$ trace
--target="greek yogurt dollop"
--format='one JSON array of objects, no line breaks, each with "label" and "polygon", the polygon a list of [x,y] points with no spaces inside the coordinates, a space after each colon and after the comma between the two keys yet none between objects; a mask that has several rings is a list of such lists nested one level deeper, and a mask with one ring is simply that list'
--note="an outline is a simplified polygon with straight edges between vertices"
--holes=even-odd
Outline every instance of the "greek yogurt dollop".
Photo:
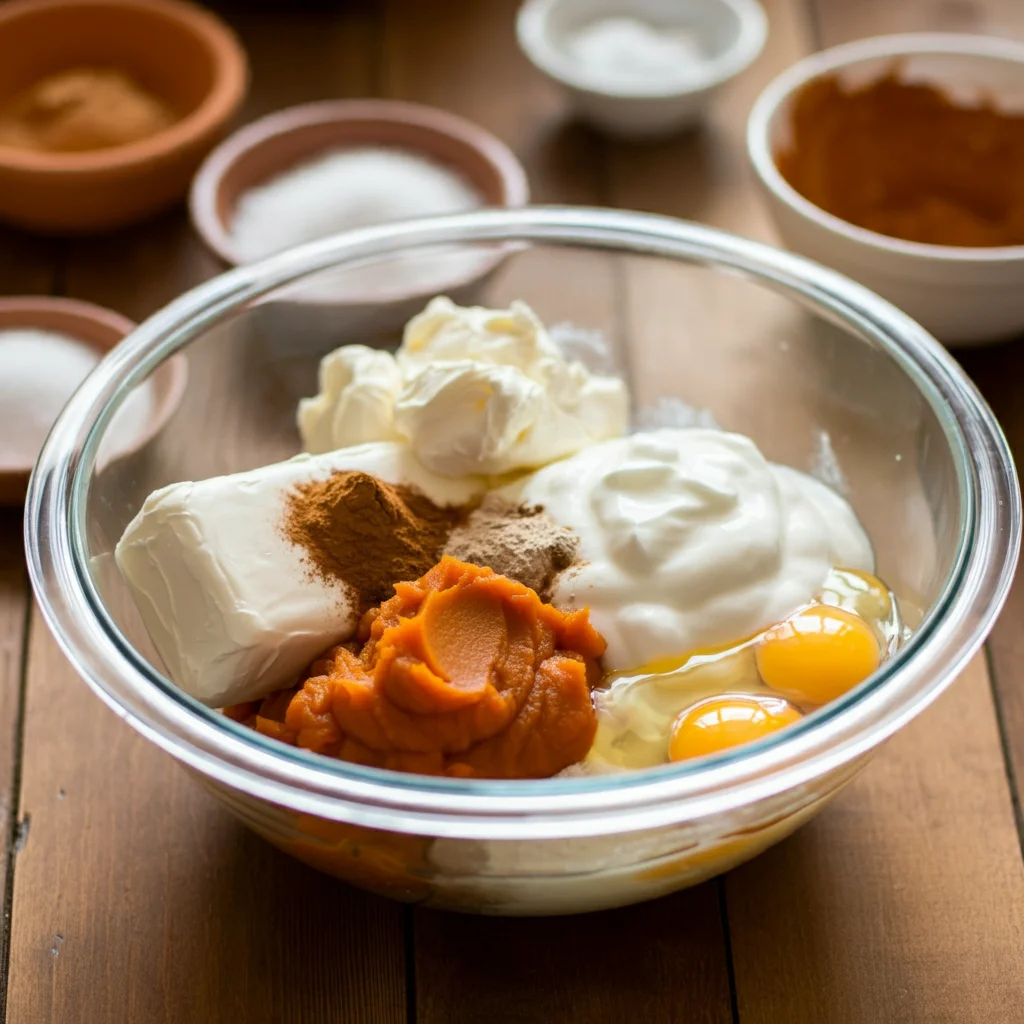
[{"label": "greek yogurt dollop", "polygon": [[873,571],[871,543],[849,505],[834,491],[799,471],[768,462],[748,437],[709,429],[662,429],[604,441],[548,466],[505,490],[511,498],[542,506],[555,521],[579,533],[581,563],[563,573],[554,586],[553,603],[562,610],[590,606],[591,620],[609,643],[604,666],[610,671],[624,670],[743,639],[782,619],[820,593],[833,567]]}]

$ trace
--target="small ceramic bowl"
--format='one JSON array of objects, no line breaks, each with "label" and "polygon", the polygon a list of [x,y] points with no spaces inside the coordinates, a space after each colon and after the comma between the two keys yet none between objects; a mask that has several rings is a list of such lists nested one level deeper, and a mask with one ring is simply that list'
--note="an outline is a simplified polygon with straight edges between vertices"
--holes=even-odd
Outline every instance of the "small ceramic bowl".
[{"label": "small ceramic bowl", "polygon": [[0,6],[0,106],[46,76],[72,68],[114,68],[125,71],[181,115],[175,124],[145,139],[127,144],[81,152],[56,153],[0,146],[0,219],[41,232],[80,233],[110,229],[138,221],[181,199],[198,164],[222,134],[244,97],[247,83],[247,60],[232,31],[212,14],[196,6],[174,0],[12,0]]},{"label": "small ceramic bowl", "polygon": [[[446,112],[426,106],[386,100],[342,100],[315,103],[286,109],[249,124],[228,138],[208,157],[193,182],[190,203],[193,224],[208,246],[230,266],[246,262],[232,235],[232,223],[240,197],[250,189],[330,152],[351,147],[391,147],[416,153],[455,170],[479,192],[484,206],[521,207],[529,200],[526,172],[506,145],[480,127]],[[370,282],[360,296],[333,294],[329,283],[289,297],[290,302],[304,305],[304,336],[318,337],[342,325],[354,332],[382,333],[401,326],[435,294],[443,293],[460,302],[471,300],[476,289],[496,269],[508,251],[508,246],[485,249],[453,264],[453,276],[433,275],[429,289],[402,281],[400,272],[390,281]],[[294,335],[294,309],[290,333]]]},{"label": "small ceramic bowl", "polygon": [[1024,245],[997,247],[955,247],[904,241],[853,225],[817,207],[788,184],[775,165],[775,152],[791,138],[791,110],[794,98],[808,82],[826,75],[837,75],[841,82],[862,86],[898,68],[900,76],[942,87],[956,100],[967,103],[991,96],[1002,110],[1024,113],[1024,44],[996,38],[951,34],[918,34],[870,38],[827,50],[796,63],[771,83],[760,96],[751,113],[747,133],[748,153],[781,237],[790,249],[826,264],[859,281],[903,309],[948,346],[971,346],[1024,332],[1024,303],[1019,299],[1024,282]]},{"label": "small ceramic bowl", "polygon": [[[136,326],[131,320],[111,310],[80,301],[42,296],[0,298],[0,333],[12,329],[42,330],[65,335],[88,345],[104,355],[116,346]],[[105,464],[144,448],[168,422],[181,401],[186,387],[188,370],[185,355],[176,355],[154,373],[151,379],[153,394],[147,418],[126,438],[112,437],[111,443],[101,450],[100,462]],[[23,501],[32,468],[32,460],[21,466],[0,466],[0,504],[19,504]]]},{"label": "small ceramic bowl", "polygon": [[[688,128],[700,119],[718,88],[747,68],[758,57],[767,36],[767,18],[758,0],[527,0],[519,10],[517,32],[520,48],[539,70],[567,90],[579,115],[594,126],[618,137],[635,138],[662,136]],[[575,57],[569,42],[581,28],[608,19],[638,20],[654,27],[683,31],[703,58],[656,82],[625,81],[609,67],[586,66]]]}]

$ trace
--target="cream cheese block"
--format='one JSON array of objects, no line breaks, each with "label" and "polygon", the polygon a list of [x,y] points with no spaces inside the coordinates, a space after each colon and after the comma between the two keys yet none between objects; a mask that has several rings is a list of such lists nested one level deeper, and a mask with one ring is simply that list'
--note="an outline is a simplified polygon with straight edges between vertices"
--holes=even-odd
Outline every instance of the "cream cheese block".
[{"label": "cream cheese block", "polygon": [[295,486],[325,478],[340,470],[363,470],[389,483],[414,485],[438,505],[462,504],[482,494],[486,486],[481,478],[442,478],[423,467],[404,444],[380,441],[314,456],[302,455],[288,461],[229,476],[169,485],[151,494],[118,543],[115,558],[172,681],[190,695],[213,708],[253,700],[289,684],[325,649],[352,636],[357,617],[345,587],[314,577],[303,562],[303,552],[286,538],[282,529],[286,495]]}]

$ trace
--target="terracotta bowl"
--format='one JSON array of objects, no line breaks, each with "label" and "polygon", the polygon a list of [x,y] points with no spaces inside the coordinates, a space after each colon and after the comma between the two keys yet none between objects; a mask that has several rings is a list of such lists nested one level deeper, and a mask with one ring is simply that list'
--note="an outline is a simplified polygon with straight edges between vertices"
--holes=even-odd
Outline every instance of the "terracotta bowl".
[{"label": "terracotta bowl", "polygon": [[245,95],[248,75],[245,54],[231,30],[208,11],[176,0],[11,0],[0,5],[0,105],[44,77],[73,67],[114,67],[125,71],[183,115],[173,126],[139,142],[86,152],[50,153],[0,146],[0,219],[42,232],[78,233],[110,229],[138,221],[183,198],[198,163],[222,135]]},{"label": "terracotta bowl", "polygon": [[[416,153],[458,171],[480,194],[486,207],[521,207],[528,201],[528,183],[524,169],[508,147],[481,127],[444,111],[421,105],[385,100],[342,100],[315,103],[286,109],[249,124],[225,140],[206,160],[193,182],[190,201],[192,221],[207,245],[224,261],[232,266],[244,262],[233,241],[231,225],[239,198],[248,190],[329,151],[347,147],[395,147]],[[444,292],[456,301],[469,302],[481,284],[494,272],[511,249],[506,245],[481,254],[481,259],[427,291],[413,287],[398,287],[359,301],[329,298],[318,292],[291,297],[291,327],[297,314],[312,336],[321,336],[343,322],[348,331],[374,333],[400,326],[434,294]],[[296,312],[296,303],[306,308]]]},{"label": "terracotta bowl", "polygon": [[[74,300],[41,296],[0,298],[0,331],[16,328],[46,330],[66,335],[91,346],[104,355],[116,346],[137,325],[119,313],[94,305]],[[109,462],[138,451],[151,441],[169,420],[180,403],[187,384],[188,369],[185,355],[176,355],[163,364],[152,376],[154,399],[149,420],[129,442],[100,456]],[[32,466],[31,461],[23,466],[0,468],[0,504],[20,504],[24,498]]]}]

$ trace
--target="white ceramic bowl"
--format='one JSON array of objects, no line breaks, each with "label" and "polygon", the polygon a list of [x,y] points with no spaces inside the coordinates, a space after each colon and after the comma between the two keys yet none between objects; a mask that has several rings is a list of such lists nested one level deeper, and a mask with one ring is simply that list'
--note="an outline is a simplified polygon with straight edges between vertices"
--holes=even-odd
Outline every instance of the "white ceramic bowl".
[{"label": "white ceramic bowl", "polygon": [[[520,9],[516,27],[519,43],[529,61],[568,92],[579,115],[598,128],[620,137],[643,138],[669,134],[693,125],[703,114],[712,95],[720,86],[746,69],[758,57],[767,36],[767,18],[758,0],[527,0]],[[707,59],[681,70],[678,76],[655,85],[617,82],[611,74],[586,67],[575,59],[565,43],[572,33],[585,25],[605,18],[635,18],[654,25],[684,30],[692,34]]]},{"label": "white ceramic bowl", "polygon": [[948,346],[968,346],[1005,338],[1024,331],[1024,303],[1019,295],[1024,282],[1024,245],[986,248],[943,246],[905,241],[860,228],[824,211],[794,190],[779,173],[773,155],[791,130],[790,111],[794,96],[809,80],[836,73],[842,82],[863,85],[889,72],[898,58],[902,76],[942,86],[956,100],[967,103],[991,95],[1004,111],[1024,112],[1024,44],[1001,39],[957,34],[915,34],[870,38],[827,50],[799,62],[775,79],[761,94],[750,115],[747,137],[748,153],[783,241],[789,248],[835,268],[895,303]]}]

